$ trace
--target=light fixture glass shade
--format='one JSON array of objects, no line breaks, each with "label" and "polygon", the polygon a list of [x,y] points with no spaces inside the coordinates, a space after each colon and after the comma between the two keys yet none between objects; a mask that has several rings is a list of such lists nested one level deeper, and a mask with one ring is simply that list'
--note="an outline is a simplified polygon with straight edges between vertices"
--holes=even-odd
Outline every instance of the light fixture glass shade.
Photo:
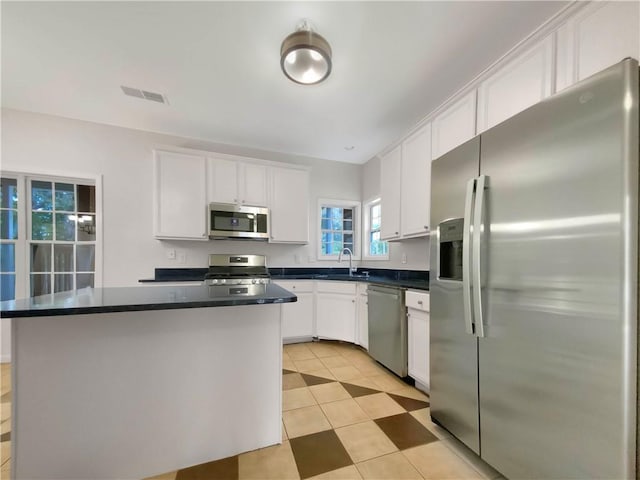
[{"label": "light fixture glass shade", "polygon": [[309,30],[299,30],[286,37],[281,46],[281,67],[285,75],[294,82],[302,84],[315,84],[320,82],[327,78],[331,71],[331,49],[327,41],[320,35]]}]

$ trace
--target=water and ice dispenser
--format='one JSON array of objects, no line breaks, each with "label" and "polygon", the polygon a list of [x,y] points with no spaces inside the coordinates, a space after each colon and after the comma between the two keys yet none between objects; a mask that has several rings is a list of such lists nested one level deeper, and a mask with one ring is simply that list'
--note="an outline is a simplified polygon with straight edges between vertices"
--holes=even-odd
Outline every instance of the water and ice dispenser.
[{"label": "water and ice dispenser", "polygon": [[439,279],[452,280],[462,281],[463,236],[464,222],[464,218],[457,218],[445,221],[439,224]]}]

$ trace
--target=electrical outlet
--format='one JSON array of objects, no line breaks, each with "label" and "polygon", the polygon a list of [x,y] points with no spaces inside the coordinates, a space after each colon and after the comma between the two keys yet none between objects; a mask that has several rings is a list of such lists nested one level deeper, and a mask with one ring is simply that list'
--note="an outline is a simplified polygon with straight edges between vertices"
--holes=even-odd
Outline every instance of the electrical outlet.
[{"label": "electrical outlet", "polygon": [[166,252],[166,257],[169,259],[175,260],[176,258],[176,250],[174,249],[167,249]]},{"label": "electrical outlet", "polygon": [[407,262],[407,257],[406,253],[403,253],[401,258],[402,264],[406,264]]}]

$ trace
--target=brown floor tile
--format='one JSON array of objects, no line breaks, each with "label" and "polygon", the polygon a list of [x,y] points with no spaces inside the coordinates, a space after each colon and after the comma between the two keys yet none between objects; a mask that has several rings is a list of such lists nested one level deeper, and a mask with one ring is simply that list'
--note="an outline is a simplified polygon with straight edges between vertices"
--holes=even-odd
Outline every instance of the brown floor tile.
[{"label": "brown floor tile", "polygon": [[410,411],[423,409],[429,407],[430,405],[429,403],[424,401],[418,400],[411,398],[402,396],[387,392],[390,397],[401,405],[405,410]]},{"label": "brown floor tile", "polygon": [[283,403],[282,410],[286,411],[309,406],[317,404],[317,402],[307,386],[302,388],[291,389],[283,391]]},{"label": "brown floor tile", "polygon": [[380,391],[380,390],[375,382],[374,382],[369,378],[363,378],[365,377],[361,378],[352,379],[345,383],[347,383],[372,389],[376,391]]},{"label": "brown floor tile", "polygon": [[293,361],[297,368],[298,372],[311,372],[319,370],[323,370],[327,368],[322,361],[316,357],[312,359],[298,360],[293,360]]},{"label": "brown floor tile", "polygon": [[333,428],[337,428],[369,420],[368,416],[352,398],[347,399],[334,402],[322,404],[321,408],[331,424]]},{"label": "brown floor tile", "polygon": [[403,451],[402,453],[420,473],[425,479],[434,480],[441,480],[482,479],[482,475],[454,453],[440,441],[438,441]]},{"label": "brown floor tile", "polygon": [[310,391],[319,404],[352,398],[349,394],[339,382],[330,382],[309,387]]},{"label": "brown floor tile", "polygon": [[379,393],[377,394],[369,395],[355,398],[356,401],[367,414],[373,419],[405,413],[405,411],[398,403],[393,400],[385,393]]},{"label": "brown floor tile", "polygon": [[311,374],[306,374],[304,373],[300,374],[303,379],[305,385],[310,386],[333,382],[336,380],[326,378],[319,376]]},{"label": "brown floor tile", "polygon": [[434,435],[412,416],[408,413],[404,413],[398,415],[381,418],[375,420],[376,423],[395,445],[400,450],[411,448],[419,445],[437,441],[437,439]]},{"label": "brown floor tile", "polygon": [[351,384],[347,382],[341,382],[341,384],[345,389],[353,398],[362,396],[375,394],[378,393],[382,393],[378,390],[364,387],[357,385]]},{"label": "brown floor tile", "polygon": [[175,472],[170,472],[146,478],[145,480],[174,480],[176,479],[177,471],[173,471]]},{"label": "brown floor tile", "polygon": [[289,441],[276,445],[242,454],[238,456],[238,475],[240,480],[249,479],[262,480],[260,479],[286,480],[293,479],[297,480],[300,479]]},{"label": "brown floor tile", "polygon": [[355,367],[351,365],[346,366],[329,368],[329,371],[334,375],[337,380],[342,381],[347,381],[351,379],[357,378],[361,378],[363,376],[361,372]]},{"label": "brown floor tile", "polygon": [[297,373],[292,373],[294,374],[289,374],[283,375],[282,380],[282,386],[283,390],[288,390],[307,386],[301,374]]},{"label": "brown floor tile", "polygon": [[422,480],[422,476],[404,456],[399,452],[394,453],[379,457],[357,464],[357,468],[364,479],[381,480]]},{"label": "brown floor tile", "polygon": [[0,436],[0,442],[9,442],[11,439],[11,431],[3,433]]},{"label": "brown floor tile", "polygon": [[331,429],[331,425],[318,405],[311,406],[283,412],[283,420],[290,440],[297,437]]},{"label": "brown floor tile", "polygon": [[295,438],[290,440],[291,446],[300,476],[303,479],[341,468],[352,464],[353,462],[333,429],[322,432]]},{"label": "brown floor tile", "polygon": [[179,470],[176,476],[176,480],[234,480],[238,479],[238,456],[234,456],[223,459],[194,466]]},{"label": "brown floor tile", "polygon": [[396,447],[380,428],[372,421],[368,421],[336,429],[335,431],[347,451],[354,462],[360,462],[383,455],[397,451]]},{"label": "brown floor tile", "polygon": [[352,365],[344,356],[338,355],[334,355],[336,356],[326,357],[321,359],[322,363],[328,368],[332,368]]},{"label": "brown floor tile", "polygon": [[325,367],[324,369],[318,370],[313,371],[312,374],[314,376],[329,379],[332,381],[336,380],[332,373],[327,369]]},{"label": "brown floor tile", "polygon": [[414,387],[409,385],[404,384],[401,388],[389,391],[391,393],[402,396],[424,401],[429,402],[429,396],[421,391]]},{"label": "brown floor tile", "polygon": [[311,477],[309,480],[362,480],[362,477],[354,464],[349,466],[327,472],[326,473]]},{"label": "brown floor tile", "polygon": [[297,373],[295,370],[291,370],[285,369],[283,367],[282,372],[283,376],[284,375],[288,374]]}]

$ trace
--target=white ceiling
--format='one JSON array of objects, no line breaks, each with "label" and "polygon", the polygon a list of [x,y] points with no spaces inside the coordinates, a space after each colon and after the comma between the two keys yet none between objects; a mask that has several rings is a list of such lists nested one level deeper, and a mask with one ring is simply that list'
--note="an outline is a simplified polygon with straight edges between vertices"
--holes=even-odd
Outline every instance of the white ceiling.
[{"label": "white ceiling", "polygon": [[[418,121],[564,6],[565,2],[83,2],[2,2],[2,105],[7,107],[260,149],[355,163],[364,163],[410,129]],[[313,86],[295,85],[282,74],[279,63],[279,44],[304,17],[330,42],[333,50],[333,72],[326,82]],[[164,105],[123,95],[120,85],[166,94],[171,104]]]}]

